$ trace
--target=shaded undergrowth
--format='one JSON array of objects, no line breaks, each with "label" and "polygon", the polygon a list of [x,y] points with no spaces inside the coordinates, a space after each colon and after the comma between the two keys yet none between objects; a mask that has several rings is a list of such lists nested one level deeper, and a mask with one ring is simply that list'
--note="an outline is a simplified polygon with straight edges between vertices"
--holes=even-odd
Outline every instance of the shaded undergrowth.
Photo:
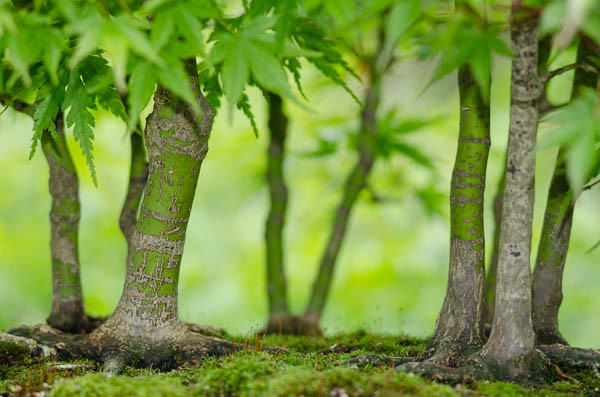
[{"label": "shaded undergrowth", "polygon": [[[186,367],[166,373],[148,369],[127,368],[122,376],[107,378],[98,371],[102,369],[92,362],[61,363],[35,360],[29,356],[26,350],[7,344],[0,344],[0,394],[22,396],[43,392],[50,396],[264,396],[393,396],[403,395],[426,396],[551,396],[600,395],[600,375],[592,370],[565,373],[566,378],[543,389],[532,390],[501,382],[479,382],[468,385],[444,385],[409,374],[402,374],[389,367],[367,365],[360,368],[341,366],[349,359],[365,354],[374,354],[395,357],[415,357],[423,351],[427,341],[403,336],[382,336],[359,331],[330,337],[266,336],[255,334],[232,338],[247,348],[227,357],[207,359],[202,366]],[[285,351],[269,352],[259,351],[261,346],[282,346]]]}]

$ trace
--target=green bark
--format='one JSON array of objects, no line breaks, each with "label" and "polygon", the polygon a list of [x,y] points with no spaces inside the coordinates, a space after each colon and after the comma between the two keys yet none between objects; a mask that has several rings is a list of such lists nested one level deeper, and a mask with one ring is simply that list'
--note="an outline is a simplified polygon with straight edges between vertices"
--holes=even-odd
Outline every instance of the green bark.
[{"label": "green bark", "polygon": [[62,114],[60,112],[55,121],[57,139],[53,139],[48,131],[42,134],[42,148],[49,167],[49,188],[52,199],[52,204],[50,212],[52,272],[53,293],[51,313],[47,320],[49,325],[66,332],[78,332],[87,325],[81,288],[78,242],[79,222],[81,210],[78,194],[78,179],[75,167],[68,149],[63,130]]},{"label": "green bark", "polygon": [[375,56],[370,58],[371,82],[367,90],[365,104],[361,114],[361,124],[358,139],[358,159],[352,170],[346,179],[342,198],[336,209],[333,225],[327,244],[321,258],[318,272],[312,288],[311,296],[303,316],[311,323],[318,324],[323,312],[332,282],[334,267],[346,233],[350,215],[353,207],[361,191],[365,187],[376,157],[378,144],[376,115],[381,95],[381,84],[383,76],[383,72],[377,64],[382,52],[380,48]]},{"label": "green bark", "polygon": [[[558,324],[558,313],[563,298],[562,289],[562,280],[569,243],[572,220],[575,202],[567,177],[563,149],[561,148],[558,155],[552,179],[550,185],[537,257],[533,275],[532,291],[533,295],[533,324],[538,344],[567,343],[559,331]],[[598,81],[598,74],[581,68],[577,68],[575,72],[571,98],[575,99],[583,88],[596,88]],[[583,41],[579,44],[576,63],[583,64],[593,51]]]},{"label": "green bark", "polygon": [[445,300],[436,324],[436,328],[429,347],[434,353],[433,359],[447,360],[450,354],[468,348],[476,348],[483,345],[484,337],[485,284],[484,209],[484,197],[486,170],[490,144],[490,107],[485,101],[480,87],[475,82],[469,66],[464,66],[459,69],[460,121],[457,152],[451,181],[450,196],[451,240],[449,274]]},{"label": "green bark", "polygon": [[285,269],[284,268],[283,233],[288,197],[288,190],[285,183],[283,172],[283,167],[285,156],[285,143],[287,131],[288,120],[283,111],[281,96],[270,93],[269,98],[269,122],[270,138],[268,152],[268,163],[266,177],[269,185],[270,205],[265,227],[266,256],[267,272],[267,292],[269,304],[269,316],[271,320],[275,317],[288,315]]},{"label": "green bark", "polygon": [[208,138],[212,124],[213,112],[199,90],[195,60],[190,60],[185,63],[192,86],[197,95],[203,114],[201,118],[196,117],[190,106],[162,87],[157,88],[154,98],[154,109],[146,122],[146,146],[149,158],[149,173],[145,187],[140,211],[132,241],[133,248],[128,255],[126,280],[123,294],[115,312],[105,324],[107,328],[117,328],[126,334],[132,324],[143,329],[179,325],[177,310],[177,290],[180,266],[186,232],[201,165],[208,151]]}]

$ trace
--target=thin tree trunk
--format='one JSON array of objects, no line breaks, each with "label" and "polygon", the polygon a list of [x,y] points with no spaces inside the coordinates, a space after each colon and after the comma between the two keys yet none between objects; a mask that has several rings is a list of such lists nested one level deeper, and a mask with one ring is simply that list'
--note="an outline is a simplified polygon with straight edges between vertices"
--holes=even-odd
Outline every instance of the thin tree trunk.
[{"label": "thin tree trunk", "polygon": [[436,352],[430,360],[453,360],[454,353],[478,349],[483,345],[485,336],[484,327],[485,295],[485,256],[483,207],[487,161],[490,147],[490,109],[472,75],[469,66],[463,66],[459,71],[460,113],[460,123],[457,152],[452,177],[450,197],[451,217],[451,237],[449,274],[445,300],[436,324],[434,335],[428,347]]},{"label": "thin tree trunk", "polygon": [[[563,148],[559,152],[549,190],[547,203],[536,263],[533,274],[533,307],[532,316],[538,344],[552,344],[557,343],[568,344],[558,329],[558,313],[563,298],[562,289],[562,280],[569,243],[573,213],[575,202],[567,177]],[[575,72],[571,98],[576,98],[583,87],[596,88],[598,77],[596,73],[579,68]],[[587,57],[591,55],[591,51],[582,40],[578,46],[577,63],[584,63]]]},{"label": "thin tree trunk", "polygon": [[120,216],[119,223],[120,228],[127,241],[128,249],[131,248],[133,234],[135,230],[137,218],[137,213],[143,190],[147,180],[148,174],[148,163],[145,156],[143,137],[137,133],[133,133],[130,137],[131,149],[130,171],[128,187],[125,199]]},{"label": "thin tree trunk", "polygon": [[[504,165],[504,169],[493,204],[494,218],[495,222],[494,243],[491,260],[486,280],[486,323],[491,325],[493,321],[496,290],[496,282],[498,255],[499,250],[500,230],[502,214],[503,199],[506,177],[506,159]],[[538,71],[540,75],[548,71],[548,63],[550,56],[552,44],[552,36],[548,35],[539,39],[538,46]],[[545,98],[545,87],[542,93],[542,98]]]},{"label": "thin tree trunk", "polygon": [[269,185],[270,201],[270,206],[265,228],[267,276],[267,291],[269,306],[269,324],[274,324],[280,321],[284,321],[289,315],[288,311],[283,246],[283,233],[288,197],[288,190],[285,183],[283,172],[283,167],[285,156],[285,143],[287,131],[288,120],[283,111],[282,100],[278,94],[269,93],[269,122],[270,138],[268,152],[268,166],[266,176]]},{"label": "thin tree trunk", "polygon": [[358,141],[358,160],[346,180],[342,198],[336,210],[332,229],[324,252],[321,258],[318,272],[312,288],[310,299],[304,313],[304,317],[308,323],[318,326],[324,309],[331,285],[334,271],[334,267],[345,236],[350,215],[353,207],[359,194],[366,185],[377,153],[377,127],[376,114],[380,100],[381,91],[382,71],[378,65],[378,60],[382,53],[383,39],[380,37],[380,47],[376,55],[370,59],[371,81],[367,90],[365,104],[361,114],[361,123]]},{"label": "thin tree trunk", "polygon": [[173,363],[176,356],[189,357],[204,356],[215,353],[210,350],[210,338],[189,332],[187,326],[178,319],[177,296],[180,266],[186,232],[201,165],[208,151],[208,138],[212,127],[213,111],[199,90],[195,60],[187,60],[186,65],[192,88],[196,94],[203,113],[199,119],[191,107],[162,87],[157,88],[154,98],[154,108],[146,123],[146,146],[149,157],[149,175],[145,187],[139,216],[134,233],[131,238],[132,246],[127,259],[127,271],[124,289],[116,309],[109,319],[90,336],[91,344],[100,350],[99,354],[105,361],[105,371],[109,373],[117,371],[122,364],[135,359],[146,365],[168,365]]},{"label": "thin tree trunk", "polygon": [[510,125],[507,155],[506,182],[502,214],[495,311],[491,334],[481,354],[492,366],[499,377],[513,379],[529,375],[534,356],[535,337],[531,316],[531,280],[530,257],[534,200],[535,148],[538,117],[538,107],[542,86],[538,73],[538,16],[523,15],[524,10],[520,8],[520,2],[516,0],[513,3],[513,17],[511,23],[511,37],[513,54],[511,92]]},{"label": "thin tree trunk", "polygon": [[87,327],[87,318],[85,314],[81,287],[78,242],[79,222],[81,213],[78,192],[78,176],[67,146],[63,129],[62,113],[59,113],[55,121],[58,139],[54,140],[48,132],[42,134],[42,148],[49,167],[49,188],[52,199],[52,204],[50,213],[51,233],[52,278],[53,290],[51,313],[47,320],[49,325],[66,332],[79,332]]},{"label": "thin tree trunk", "polygon": [[495,227],[494,232],[493,249],[487,273],[486,282],[486,324],[492,324],[494,315],[494,310],[496,291],[496,283],[498,259],[502,213],[503,199],[504,189],[505,185],[506,171],[504,166],[504,170],[500,180],[496,194],[494,198],[493,205],[494,223]]}]

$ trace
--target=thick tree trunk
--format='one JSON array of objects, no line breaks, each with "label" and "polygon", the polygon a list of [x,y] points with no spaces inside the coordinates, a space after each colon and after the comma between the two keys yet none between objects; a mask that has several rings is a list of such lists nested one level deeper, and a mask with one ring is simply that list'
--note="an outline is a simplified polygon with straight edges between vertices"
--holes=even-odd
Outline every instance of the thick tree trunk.
[{"label": "thick tree trunk", "polygon": [[288,196],[288,190],[284,180],[283,167],[285,156],[285,143],[287,131],[288,119],[283,111],[282,98],[276,94],[270,93],[269,98],[269,122],[270,138],[268,152],[268,164],[266,176],[269,185],[270,201],[270,206],[265,228],[267,279],[267,291],[269,306],[269,324],[278,322],[289,316],[287,302],[286,281],[284,265],[283,234]]},{"label": "thick tree trunk", "polygon": [[429,348],[433,354],[431,361],[439,361],[452,366],[456,353],[480,348],[484,342],[485,280],[484,209],[483,205],[487,162],[490,144],[490,109],[483,99],[480,88],[476,83],[468,66],[463,66],[459,71],[460,113],[460,123],[457,152],[452,176],[450,196],[451,216],[451,236],[449,273],[446,295]]},{"label": "thick tree trunk", "polygon": [[542,88],[542,84],[538,75],[538,17],[523,14],[523,9],[518,9],[520,2],[515,1],[511,26],[511,36],[513,56],[511,90],[510,125],[507,155],[506,182],[502,214],[495,311],[491,334],[481,353],[484,359],[490,364],[497,376],[510,379],[525,378],[530,375],[534,355],[535,335],[533,329],[531,315],[531,283],[530,256],[534,200],[535,148],[538,117],[538,105]]},{"label": "thick tree trunk", "polygon": [[54,140],[48,131],[42,135],[42,148],[49,167],[49,188],[52,199],[52,204],[50,213],[51,233],[52,278],[53,290],[51,313],[47,320],[49,325],[66,332],[79,332],[88,327],[88,320],[85,314],[81,286],[78,245],[78,239],[80,212],[80,204],[78,194],[78,177],[68,149],[63,130],[62,114],[60,112],[55,121],[58,139]]},{"label": "thick tree trunk", "polygon": [[144,187],[146,183],[148,175],[148,162],[146,162],[143,137],[137,133],[133,133],[130,137],[131,149],[130,171],[128,187],[125,200],[122,209],[119,220],[119,226],[128,243],[128,248],[131,248],[133,235],[136,227],[137,213],[141,199]]},{"label": "thick tree trunk", "polygon": [[[563,151],[561,148],[557,158],[554,172],[549,190],[547,203],[536,263],[533,274],[533,307],[532,316],[538,344],[552,344],[557,343],[568,344],[558,329],[558,313],[563,298],[562,289],[562,280],[569,243],[573,212],[575,201],[567,177]],[[587,87],[595,89],[598,81],[598,74],[579,67],[575,72],[571,98],[576,98],[582,88]],[[591,49],[586,46],[585,42],[581,41],[578,48],[577,63],[583,64],[591,53]]]},{"label": "thick tree trunk", "polygon": [[381,53],[381,48],[376,55],[370,59],[371,75],[371,81],[367,90],[365,104],[361,114],[361,123],[358,141],[358,160],[346,180],[342,198],[336,210],[333,226],[324,252],[321,259],[317,276],[313,284],[311,295],[304,314],[305,321],[317,327],[324,309],[331,285],[336,261],[346,232],[350,214],[359,194],[366,185],[377,153],[377,125],[376,114],[380,99],[381,91],[382,71],[378,65],[378,60]]},{"label": "thick tree trunk", "polygon": [[505,185],[506,170],[504,166],[504,170],[500,180],[496,194],[493,203],[494,225],[494,233],[493,248],[489,266],[488,267],[486,279],[486,309],[485,320],[486,324],[492,324],[494,315],[494,310],[496,291],[496,283],[498,259],[500,236],[501,223],[502,215],[503,197]]},{"label": "thick tree trunk", "polygon": [[208,354],[217,354],[227,348],[225,342],[213,343],[211,338],[189,332],[187,326],[179,320],[177,308],[178,279],[186,232],[201,165],[208,151],[208,140],[213,118],[213,111],[199,90],[195,60],[187,60],[186,65],[192,87],[198,98],[202,113],[199,118],[190,106],[162,87],[158,88],[154,98],[155,103],[146,125],[146,146],[149,157],[149,175],[144,191],[139,217],[131,239],[132,246],[127,259],[127,271],[124,289],[116,310],[89,338],[90,346],[100,351],[87,355],[99,355],[105,362],[107,372],[116,372],[122,364],[134,359],[141,365],[173,366],[179,359],[200,360]]}]

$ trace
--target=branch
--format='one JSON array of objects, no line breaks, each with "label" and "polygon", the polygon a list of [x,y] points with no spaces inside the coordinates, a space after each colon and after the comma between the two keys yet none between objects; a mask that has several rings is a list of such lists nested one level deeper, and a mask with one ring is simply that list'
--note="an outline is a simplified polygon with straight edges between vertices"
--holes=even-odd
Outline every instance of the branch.
[{"label": "branch", "polygon": [[593,72],[598,73],[598,69],[590,64],[584,63],[583,64],[577,63],[573,63],[545,73],[541,76],[542,83],[546,83],[551,79],[557,76],[574,69],[579,68],[589,71]]},{"label": "branch", "polygon": [[600,179],[594,182],[584,186],[582,189],[583,190],[589,190],[596,185],[600,183]]},{"label": "branch", "polygon": [[[12,100],[6,96],[0,96],[0,103],[7,108],[11,107],[18,112],[25,114],[32,117],[35,111],[35,105],[31,105],[25,102],[18,100]],[[3,113],[6,109],[2,110]]]}]

